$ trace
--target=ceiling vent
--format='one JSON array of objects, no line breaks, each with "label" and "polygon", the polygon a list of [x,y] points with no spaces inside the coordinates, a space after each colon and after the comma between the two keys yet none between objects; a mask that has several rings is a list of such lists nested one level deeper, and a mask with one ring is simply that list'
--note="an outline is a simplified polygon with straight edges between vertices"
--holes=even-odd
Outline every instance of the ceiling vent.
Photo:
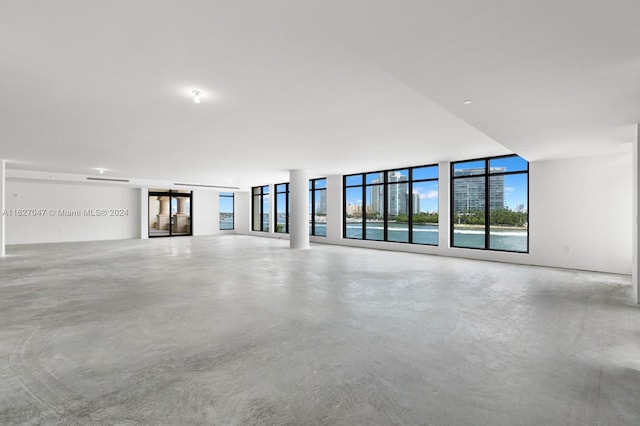
[{"label": "ceiling vent", "polygon": [[239,189],[239,187],[226,186],[212,185],[197,184],[179,183],[174,183],[175,186],[180,186],[199,187],[208,188],[229,189]]},{"label": "ceiling vent", "polygon": [[116,182],[130,183],[129,179],[122,179],[108,178],[88,177],[87,176],[87,180],[93,181],[97,181]]}]

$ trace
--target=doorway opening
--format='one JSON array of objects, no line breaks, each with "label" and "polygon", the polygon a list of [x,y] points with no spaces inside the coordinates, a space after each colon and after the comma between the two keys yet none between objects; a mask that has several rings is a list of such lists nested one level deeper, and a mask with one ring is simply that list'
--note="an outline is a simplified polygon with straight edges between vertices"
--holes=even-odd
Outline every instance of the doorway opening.
[{"label": "doorway opening", "polygon": [[192,191],[170,190],[154,190],[149,191],[148,203],[149,205],[149,219],[148,223],[149,237],[192,236]]}]

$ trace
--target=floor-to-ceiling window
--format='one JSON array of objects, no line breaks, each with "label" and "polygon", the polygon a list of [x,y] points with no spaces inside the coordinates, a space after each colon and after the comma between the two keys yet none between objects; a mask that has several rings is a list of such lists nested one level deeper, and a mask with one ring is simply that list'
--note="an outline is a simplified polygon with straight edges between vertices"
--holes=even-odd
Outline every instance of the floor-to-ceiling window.
[{"label": "floor-to-ceiling window", "polygon": [[252,230],[254,231],[269,232],[269,211],[270,207],[269,198],[269,186],[267,185],[254,187],[252,189]]},{"label": "floor-to-ceiling window", "polygon": [[528,213],[528,162],[517,155],[504,156],[451,163],[451,246],[455,247],[520,252],[528,252],[528,230],[529,226]]},{"label": "floor-to-ceiling window", "polygon": [[415,244],[438,245],[439,237],[439,198],[438,165],[430,165],[432,166],[417,167],[410,169],[411,201],[411,242]]},{"label": "floor-to-ceiling window", "polygon": [[438,245],[438,165],[433,165],[356,174],[344,176],[344,217],[343,236],[347,238],[434,245]]},{"label": "floor-to-ceiling window", "polygon": [[344,213],[343,234],[345,238],[359,239],[363,239],[363,222],[364,178],[363,174],[357,174],[344,176],[344,204],[343,209]]},{"label": "floor-to-ceiling window", "polygon": [[192,234],[192,191],[152,189],[149,192],[148,203],[149,207],[148,228],[149,237],[187,236]]},{"label": "floor-to-ceiling window", "polygon": [[326,236],[326,220],[327,216],[326,197],[326,186],[327,182],[326,178],[319,178],[309,180],[309,234],[315,236]]},{"label": "floor-to-ceiling window", "polygon": [[363,234],[363,239],[372,240],[385,240],[385,232],[384,223],[385,219],[384,172],[365,173],[364,177],[365,181],[363,197],[365,201],[362,214]]},{"label": "floor-to-ceiling window", "polygon": [[219,195],[219,230],[234,230],[234,192],[221,192]]},{"label": "floor-to-ceiling window", "polygon": [[409,242],[409,219],[410,205],[409,176],[408,169],[400,169],[386,172],[387,178],[387,198],[387,240],[397,242]]},{"label": "floor-to-ceiling window", "polygon": [[275,225],[276,227],[275,232],[280,233],[289,233],[289,183],[275,184],[276,199],[275,204]]}]

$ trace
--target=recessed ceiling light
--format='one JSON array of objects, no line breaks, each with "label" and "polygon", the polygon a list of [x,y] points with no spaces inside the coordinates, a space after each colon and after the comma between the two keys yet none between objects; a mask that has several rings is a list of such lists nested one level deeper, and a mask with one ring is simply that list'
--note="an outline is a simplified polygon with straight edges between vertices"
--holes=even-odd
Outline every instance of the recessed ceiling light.
[{"label": "recessed ceiling light", "polygon": [[463,100],[463,104],[468,105],[472,103],[473,101],[469,99],[468,99],[464,101]]},{"label": "recessed ceiling light", "polygon": [[196,104],[199,104],[201,101],[200,97],[201,93],[201,92],[197,90],[193,90],[192,92],[193,96],[193,99]]}]

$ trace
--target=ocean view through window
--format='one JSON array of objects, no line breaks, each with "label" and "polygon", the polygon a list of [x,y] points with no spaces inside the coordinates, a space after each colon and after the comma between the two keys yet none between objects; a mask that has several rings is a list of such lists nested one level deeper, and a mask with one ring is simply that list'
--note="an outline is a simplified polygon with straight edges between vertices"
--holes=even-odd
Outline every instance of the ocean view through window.
[{"label": "ocean view through window", "polygon": [[326,237],[327,233],[326,226],[327,211],[326,200],[326,196],[327,192],[326,188],[327,182],[326,178],[319,178],[309,180],[309,235]]},{"label": "ocean view through window", "polygon": [[344,212],[343,235],[347,238],[431,245],[438,245],[438,165],[424,166],[350,175],[344,176]]},{"label": "ocean view through window", "polygon": [[269,185],[265,185],[252,188],[252,230],[254,231],[269,232],[269,211],[270,207],[269,198]]},{"label": "ocean view through window", "polygon": [[275,233],[289,233],[289,183],[275,184],[276,199],[275,202]]},{"label": "ocean view through window", "polygon": [[517,155],[506,156],[451,163],[451,247],[482,249],[528,253],[528,231],[529,227],[528,212],[528,162]]},{"label": "ocean view through window", "polygon": [[219,230],[234,230],[234,193],[230,192],[221,192],[219,195]]}]

